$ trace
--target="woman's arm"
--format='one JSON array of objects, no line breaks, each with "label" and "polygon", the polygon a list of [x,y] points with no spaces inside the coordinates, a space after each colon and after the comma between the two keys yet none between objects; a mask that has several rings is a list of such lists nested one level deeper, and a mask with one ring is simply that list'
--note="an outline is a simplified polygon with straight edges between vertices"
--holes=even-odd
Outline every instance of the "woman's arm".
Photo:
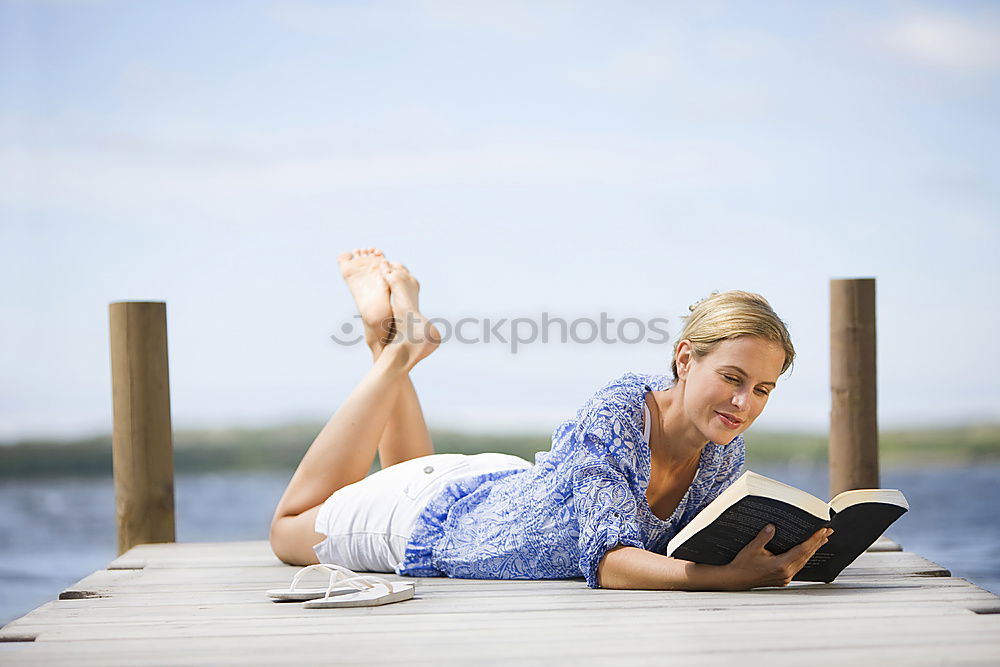
[{"label": "woman's arm", "polygon": [[832,529],[824,528],[817,531],[808,539],[786,552],[776,555],[764,548],[774,535],[773,526],[769,524],[726,565],[717,566],[695,563],[666,556],[631,546],[618,546],[607,551],[597,566],[597,583],[604,588],[660,590],[718,591],[748,590],[755,587],[787,585],[821,546],[827,542]]},{"label": "woman's arm", "polygon": [[699,564],[666,556],[632,546],[619,546],[607,551],[598,566],[598,581],[601,588],[620,589],[672,590],[706,591],[711,590],[729,590],[723,566]]}]

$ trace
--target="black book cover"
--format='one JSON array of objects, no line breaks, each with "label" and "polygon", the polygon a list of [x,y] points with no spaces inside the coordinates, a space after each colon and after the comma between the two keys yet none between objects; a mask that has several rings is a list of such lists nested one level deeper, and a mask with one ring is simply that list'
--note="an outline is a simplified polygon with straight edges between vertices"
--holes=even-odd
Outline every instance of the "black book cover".
[{"label": "black book cover", "polygon": [[800,581],[830,582],[883,534],[885,530],[907,510],[897,505],[877,502],[866,502],[848,507],[838,514],[830,510],[833,520],[825,520],[794,505],[772,498],[748,495],[724,510],[714,521],[692,536],[670,554],[673,558],[714,565],[725,565],[769,523],[775,524],[776,532],[765,548],[775,554],[781,554],[801,543],[822,527],[831,526],[835,532],[792,579]]}]

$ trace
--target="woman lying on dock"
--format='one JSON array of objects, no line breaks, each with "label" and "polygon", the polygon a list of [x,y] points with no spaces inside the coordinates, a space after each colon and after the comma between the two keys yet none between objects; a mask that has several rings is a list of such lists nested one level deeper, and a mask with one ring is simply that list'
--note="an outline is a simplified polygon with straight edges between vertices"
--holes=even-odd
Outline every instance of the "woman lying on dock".
[{"label": "woman lying on dock", "polygon": [[[787,329],[764,298],[741,290],[714,294],[693,306],[673,349],[672,375],[627,373],[605,385],[553,433],[551,451],[537,453],[535,463],[508,454],[435,454],[409,371],[437,348],[441,337],[418,308],[419,283],[402,264],[387,261],[380,250],[372,248],[343,253],[338,259],[344,277],[358,306],[375,363],[328,422],[307,451],[280,500],[271,525],[270,541],[275,554],[289,564],[329,563],[359,571],[485,579],[542,579],[584,577],[591,588],[711,590],[737,590],[786,585],[827,538],[824,529],[782,555],[774,555],[763,547],[772,537],[765,529],[726,566],[698,564],[661,555],[671,537],[741,474],[746,452],[742,434],[762,412],[780,376],[790,367],[795,354]],[[366,477],[378,452],[381,470]]]}]

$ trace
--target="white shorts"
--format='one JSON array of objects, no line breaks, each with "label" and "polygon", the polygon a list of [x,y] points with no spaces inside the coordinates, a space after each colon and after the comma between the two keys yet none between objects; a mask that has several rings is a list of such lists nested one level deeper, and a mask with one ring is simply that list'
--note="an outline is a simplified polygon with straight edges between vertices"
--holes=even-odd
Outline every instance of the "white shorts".
[{"label": "white shorts", "polygon": [[461,478],[499,471],[530,468],[532,464],[518,456],[496,453],[469,455],[447,453],[430,455],[409,460],[378,471],[359,481],[337,490],[321,506],[315,522],[315,532],[328,536],[313,548],[320,562],[336,564],[361,572],[394,572],[405,556],[406,547],[420,514],[430,500],[449,483]]}]

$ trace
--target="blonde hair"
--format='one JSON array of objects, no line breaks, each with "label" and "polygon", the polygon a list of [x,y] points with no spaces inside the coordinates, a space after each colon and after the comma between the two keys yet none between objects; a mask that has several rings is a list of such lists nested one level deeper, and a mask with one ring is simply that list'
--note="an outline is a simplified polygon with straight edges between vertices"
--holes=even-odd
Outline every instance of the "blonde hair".
[{"label": "blonde hair", "polygon": [[784,322],[779,318],[765,298],[758,294],[736,290],[720,293],[716,291],[689,307],[691,314],[683,318],[686,322],[674,345],[671,366],[675,382],[677,378],[676,353],[680,341],[686,339],[690,342],[693,355],[698,359],[709,354],[723,341],[741,336],[755,336],[781,345],[785,353],[785,360],[779,375],[784,374],[793,363],[795,354],[790,335]]}]

